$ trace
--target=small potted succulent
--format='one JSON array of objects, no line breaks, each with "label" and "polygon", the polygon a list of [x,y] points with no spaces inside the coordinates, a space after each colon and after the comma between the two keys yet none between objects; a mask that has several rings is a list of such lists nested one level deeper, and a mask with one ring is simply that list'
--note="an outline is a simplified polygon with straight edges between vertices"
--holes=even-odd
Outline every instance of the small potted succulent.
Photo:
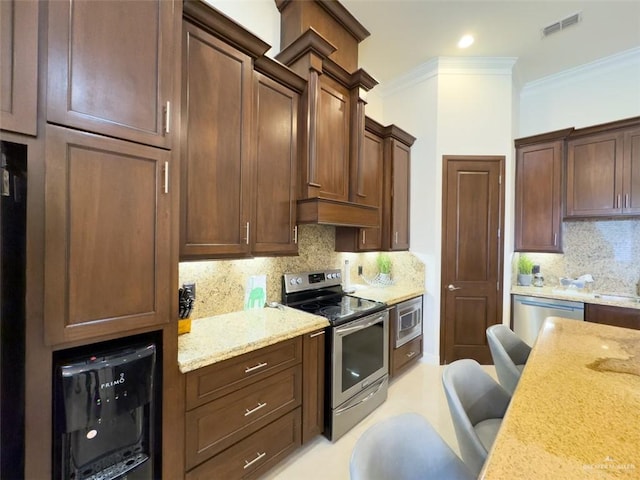
[{"label": "small potted succulent", "polygon": [[518,265],[518,285],[525,286],[530,286],[532,282],[533,277],[532,272],[534,265],[533,261],[525,254],[520,254],[518,260],[517,267]]}]

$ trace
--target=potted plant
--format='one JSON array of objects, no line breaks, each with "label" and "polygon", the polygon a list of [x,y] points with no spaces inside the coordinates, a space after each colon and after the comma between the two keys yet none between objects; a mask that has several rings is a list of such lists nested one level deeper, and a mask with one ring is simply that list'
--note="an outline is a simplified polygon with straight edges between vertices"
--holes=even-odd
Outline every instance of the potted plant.
[{"label": "potted plant", "polygon": [[380,253],[377,258],[376,261],[378,267],[380,279],[384,281],[390,279],[391,267],[391,259],[389,255],[385,253]]},{"label": "potted plant", "polygon": [[518,260],[518,285],[525,286],[530,286],[532,281],[532,272],[534,264],[532,260],[525,254],[520,254]]}]

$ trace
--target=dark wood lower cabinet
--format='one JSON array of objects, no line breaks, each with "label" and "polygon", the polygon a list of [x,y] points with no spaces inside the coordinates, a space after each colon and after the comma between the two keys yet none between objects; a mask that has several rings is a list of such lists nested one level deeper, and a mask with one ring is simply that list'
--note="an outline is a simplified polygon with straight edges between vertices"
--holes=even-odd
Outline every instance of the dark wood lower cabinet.
[{"label": "dark wood lower cabinet", "polygon": [[396,348],[397,312],[398,305],[392,307],[389,313],[389,320],[390,324],[389,333],[389,377],[392,378],[402,373],[416,363],[423,355],[423,334]]},{"label": "dark wood lower cabinet", "polygon": [[288,340],[187,373],[185,379],[185,461],[186,479],[222,479],[257,478],[291,452],[300,446],[303,436],[310,438],[320,433],[323,423],[324,337],[323,330]]},{"label": "dark wood lower cabinet", "polygon": [[585,304],[585,320],[589,322],[597,323],[632,329],[640,329],[640,309],[619,307],[594,304]]},{"label": "dark wood lower cabinet", "polygon": [[185,476],[186,480],[201,480],[222,479],[229,480],[239,478],[258,478],[283,458],[300,446],[300,407],[275,421],[189,472]]},{"label": "dark wood lower cabinet", "polygon": [[302,399],[303,403],[302,414],[302,443],[305,443],[323,432],[324,426],[325,354],[325,330],[321,330],[304,335],[303,342],[303,395]]},{"label": "dark wood lower cabinet", "polygon": [[391,357],[391,363],[390,368],[391,376],[393,377],[401,373],[406,369],[413,365],[417,360],[423,356],[423,337],[421,334],[420,336],[393,350]]}]

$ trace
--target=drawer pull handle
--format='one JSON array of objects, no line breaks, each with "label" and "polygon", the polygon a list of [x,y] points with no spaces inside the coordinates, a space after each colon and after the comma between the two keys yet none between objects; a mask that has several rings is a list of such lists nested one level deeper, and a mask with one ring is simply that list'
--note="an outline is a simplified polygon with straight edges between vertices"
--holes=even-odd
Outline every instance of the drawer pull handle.
[{"label": "drawer pull handle", "polygon": [[262,362],[252,367],[248,367],[245,369],[245,373],[249,373],[253,371],[264,367],[267,366],[267,362]]},{"label": "drawer pull handle", "polygon": [[262,403],[258,402],[258,404],[255,408],[251,409],[246,409],[246,411],[244,415],[246,417],[261,409],[267,405],[267,403]]},{"label": "drawer pull handle", "polygon": [[249,467],[253,464],[261,459],[266,456],[266,452],[261,453],[257,452],[257,457],[250,461],[245,460],[245,464],[243,468],[244,469],[248,468]]},{"label": "drawer pull handle", "polygon": [[416,353],[415,351],[412,351],[408,353],[405,355],[409,358],[413,357]]},{"label": "drawer pull handle", "polygon": [[317,332],[309,335],[309,338],[313,338],[318,336],[326,334],[325,333],[325,331],[319,331],[321,332]]}]

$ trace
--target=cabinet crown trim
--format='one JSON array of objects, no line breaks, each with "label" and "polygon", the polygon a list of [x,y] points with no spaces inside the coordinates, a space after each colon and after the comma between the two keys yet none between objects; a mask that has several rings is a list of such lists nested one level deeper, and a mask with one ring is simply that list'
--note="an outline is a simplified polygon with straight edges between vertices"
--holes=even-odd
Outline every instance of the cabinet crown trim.
[{"label": "cabinet crown trim", "polygon": [[298,60],[308,53],[312,53],[324,60],[337,50],[337,48],[312,27],[310,27],[293,42],[276,55],[275,58],[286,65],[290,65]]},{"label": "cabinet crown trim", "polygon": [[515,139],[514,142],[516,148],[532,144],[536,144],[565,139],[574,131],[573,127],[568,128],[550,132],[527,137],[523,137],[518,139]]},{"label": "cabinet crown trim", "polygon": [[[343,27],[352,36],[359,42],[370,36],[370,32],[340,3],[336,0],[316,0],[316,3],[321,7]],[[276,6],[281,14],[294,0],[275,0]]]}]

